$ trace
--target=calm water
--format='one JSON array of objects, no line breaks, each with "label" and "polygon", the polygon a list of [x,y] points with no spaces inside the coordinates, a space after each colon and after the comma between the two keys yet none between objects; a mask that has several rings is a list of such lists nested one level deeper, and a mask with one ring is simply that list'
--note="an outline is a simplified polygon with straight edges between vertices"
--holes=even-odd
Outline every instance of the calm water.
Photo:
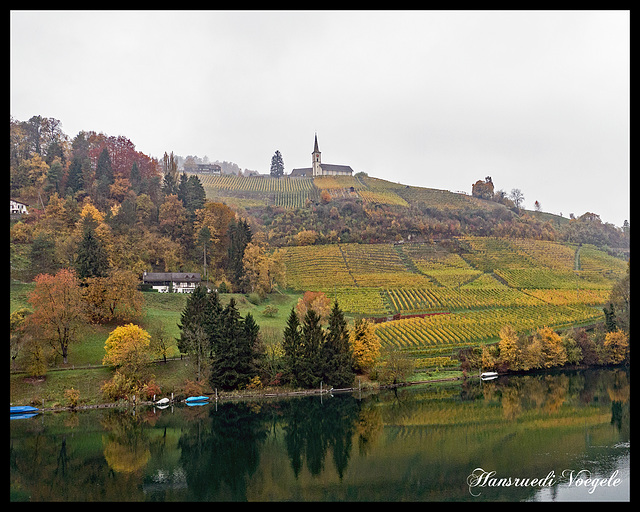
[{"label": "calm water", "polygon": [[148,406],[132,410],[102,410],[40,414],[33,418],[10,420],[10,496],[12,501],[291,501],[494,501],[629,500],[630,415],[629,371],[615,369],[500,378],[490,382],[475,381],[441,386],[423,385],[364,396],[356,394],[239,402],[222,401],[198,407],[179,405],[162,410]]}]

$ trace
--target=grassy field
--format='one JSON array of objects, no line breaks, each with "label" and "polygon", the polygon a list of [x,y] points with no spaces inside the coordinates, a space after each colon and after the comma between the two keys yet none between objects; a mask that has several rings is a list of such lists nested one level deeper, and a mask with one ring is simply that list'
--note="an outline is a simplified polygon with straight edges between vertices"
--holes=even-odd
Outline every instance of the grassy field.
[{"label": "grassy field", "polygon": [[[15,404],[33,403],[47,407],[65,404],[64,391],[73,387],[80,392],[81,404],[97,404],[103,401],[100,391],[101,384],[112,377],[111,369],[102,367],[105,341],[116,325],[86,325],[80,330],[78,342],[70,346],[67,368],[61,371],[61,361],[56,361],[57,368],[49,370],[44,381],[27,379],[24,373],[11,373],[10,378],[10,403]],[[274,294],[260,304],[253,304],[242,294],[221,294],[221,302],[226,305],[231,298],[235,299],[241,316],[251,313],[259,325],[266,341],[271,342],[280,337],[290,311],[296,304],[300,294]],[[172,339],[180,336],[178,324],[188,296],[183,294],[164,294],[148,292],[143,294],[145,301],[145,313],[139,324],[148,330],[154,325],[161,324]],[[194,380],[194,371],[187,359],[181,360],[175,344],[169,355],[178,359],[156,364],[152,371],[165,394],[180,394],[187,380]],[[35,285],[13,282],[10,288],[10,311],[29,306],[28,295]],[[277,308],[277,313],[267,317],[262,313],[267,305]]]}]

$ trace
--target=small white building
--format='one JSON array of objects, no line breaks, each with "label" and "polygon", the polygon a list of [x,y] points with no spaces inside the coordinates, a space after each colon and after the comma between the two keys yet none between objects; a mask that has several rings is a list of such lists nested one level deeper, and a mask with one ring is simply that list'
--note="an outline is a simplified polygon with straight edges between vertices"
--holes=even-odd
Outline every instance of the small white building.
[{"label": "small white building", "polygon": [[10,199],[10,213],[11,215],[28,214],[27,206],[23,203]]},{"label": "small white building", "polygon": [[143,272],[143,283],[151,285],[151,287],[161,293],[166,293],[170,292],[177,293],[192,293],[201,281],[201,275],[197,273],[170,272],[168,273],[153,273]]}]

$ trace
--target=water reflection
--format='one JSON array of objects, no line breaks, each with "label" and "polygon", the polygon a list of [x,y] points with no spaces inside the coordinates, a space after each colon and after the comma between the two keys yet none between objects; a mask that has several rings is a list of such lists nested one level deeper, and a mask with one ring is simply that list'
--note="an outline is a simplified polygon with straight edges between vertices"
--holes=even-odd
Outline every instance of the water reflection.
[{"label": "water reflection", "polygon": [[275,501],[279,500],[416,501],[551,500],[581,491],[559,480],[551,489],[487,487],[477,497],[470,493],[466,478],[477,467],[506,476],[533,478],[568,469],[586,470],[605,476],[616,470],[628,471],[629,441],[629,371],[604,370],[509,377],[487,382],[474,380],[461,384],[417,386],[365,396],[344,395],[238,402],[218,402],[194,409],[177,405],[164,410],[149,407],[132,411],[107,410],[41,415],[33,419],[11,421],[11,500],[54,501]]}]

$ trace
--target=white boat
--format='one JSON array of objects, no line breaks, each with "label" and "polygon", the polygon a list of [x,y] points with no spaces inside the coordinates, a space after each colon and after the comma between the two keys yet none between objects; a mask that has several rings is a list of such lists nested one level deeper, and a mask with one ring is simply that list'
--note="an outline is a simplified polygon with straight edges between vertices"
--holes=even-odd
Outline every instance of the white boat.
[{"label": "white boat", "polygon": [[494,379],[498,377],[498,373],[496,372],[482,372],[480,376],[482,380],[489,380]]},{"label": "white boat", "polygon": [[170,401],[169,399],[165,397],[155,402],[156,405],[164,405],[169,403]]}]

